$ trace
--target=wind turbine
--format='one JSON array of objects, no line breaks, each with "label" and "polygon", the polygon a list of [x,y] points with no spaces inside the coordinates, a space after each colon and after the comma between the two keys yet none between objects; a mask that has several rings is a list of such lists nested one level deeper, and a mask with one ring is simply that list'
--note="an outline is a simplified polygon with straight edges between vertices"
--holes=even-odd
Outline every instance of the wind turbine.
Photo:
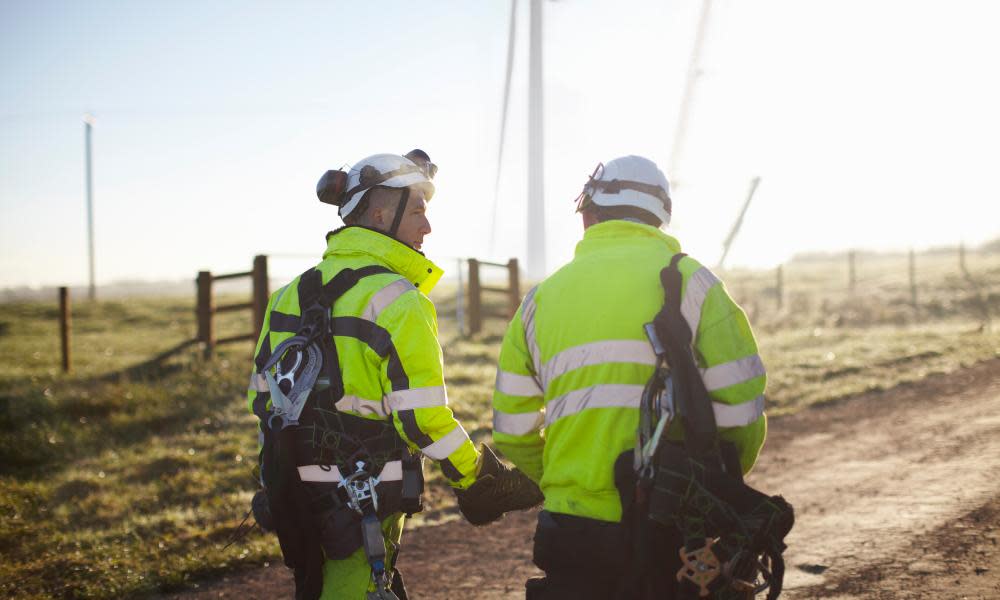
[{"label": "wind turbine", "polygon": [[[543,104],[542,15],[542,0],[529,0],[529,71],[528,116],[527,219],[526,230],[527,234],[526,267],[528,278],[539,281],[546,273],[545,217],[543,176],[544,170]],[[511,0],[511,6],[505,81],[502,108],[494,196],[491,225],[490,252],[494,251],[500,175],[504,144],[516,32],[517,0]]]},{"label": "wind turbine", "polygon": [[[703,0],[698,26],[685,81],[685,85],[676,125],[670,158],[668,175],[675,190],[678,186],[677,170],[686,135],[687,125],[696,83],[702,74],[700,63],[711,10],[711,0]],[[761,179],[758,175],[751,180],[746,199],[727,236],[723,243],[723,250],[715,269],[721,270],[728,255],[731,246],[739,232],[748,209]]]},{"label": "wind turbine", "polygon": [[[528,277],[535,280],[543,278],[546,273],[545,220],[543,174],[544,170],[544,119],[543,108],[542,7],[544,0],[529,0],[528,142],[527,239],[526,268]],[[683,145],[696,82],[701,75],[700,58],[711,10],[711,0],[703,0],[696,38],[689,65],[671,152],[669,177],[676,188],[676,172]],[[501,117],[490,241],[490,252],[494,252],[500,177],[510,92],[516,32],[517,0],[511,0],[506,70]]]},{"label": "wind turbine", "polygon": [[702,8],[694,44],[686,76],[683,94],[674,131],[674,137],[670,156],[668,176],[674,188],[678,187],[677,174],[678,165],[686,135],[688,119],[694,94],[695,84],[702,74],[701,63],[701,53],[704,42],[711,10],[711,0],[703,0]]}]

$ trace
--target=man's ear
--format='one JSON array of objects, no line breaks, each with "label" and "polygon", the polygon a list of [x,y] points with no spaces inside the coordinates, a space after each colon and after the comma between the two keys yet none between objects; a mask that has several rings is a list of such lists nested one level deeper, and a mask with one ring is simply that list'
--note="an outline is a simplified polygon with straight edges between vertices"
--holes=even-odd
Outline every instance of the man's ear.
[{"label": "man's ear", "polygon": [[380,205],[376,205],[371,208],[370,221],[372,225],[380,228],[385,226],[386,224],[384,221],[385,211],[384,207]]}]

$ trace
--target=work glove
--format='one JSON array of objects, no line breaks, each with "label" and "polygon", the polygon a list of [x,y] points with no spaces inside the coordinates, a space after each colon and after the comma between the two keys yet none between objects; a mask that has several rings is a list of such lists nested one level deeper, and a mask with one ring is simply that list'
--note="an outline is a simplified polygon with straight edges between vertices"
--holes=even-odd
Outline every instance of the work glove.
[{"label": "work glove", "polygon": [[482,525],[498,520],[506,511],[523,510],[539,505],[544,499],[541,490],[528,476],[518,469],[512,469],[500,461],[489,447],[484,444],[482,446],[480,471],[476,480],[468,489],[455,491],[461,513],[473,525]]}]

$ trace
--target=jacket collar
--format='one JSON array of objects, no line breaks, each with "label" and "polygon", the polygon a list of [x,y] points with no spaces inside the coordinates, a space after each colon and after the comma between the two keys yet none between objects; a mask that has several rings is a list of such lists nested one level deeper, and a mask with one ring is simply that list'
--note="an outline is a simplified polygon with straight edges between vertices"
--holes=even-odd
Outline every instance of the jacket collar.
[{"label": "jacket collar", "polygon": [[443,271],[421,253],[390,236],[377,230],[360,226],[346,226],[327,234],[327,248],[323,255],[324,260],[335,256],[353,256],[366,257],[387,267],[405,277],[425,294],[429,293],[443,275]]},{"label": "jacket collar", "polygon": [[622,242],[626,240],[653,239],[659,240],[666,244],[674,253],[681,252],[681,247],[678,241],[658,228],[646,224],[614,219],[593,225],[585,230],[583,238],[576,246],[576,257],[595,249]]}]

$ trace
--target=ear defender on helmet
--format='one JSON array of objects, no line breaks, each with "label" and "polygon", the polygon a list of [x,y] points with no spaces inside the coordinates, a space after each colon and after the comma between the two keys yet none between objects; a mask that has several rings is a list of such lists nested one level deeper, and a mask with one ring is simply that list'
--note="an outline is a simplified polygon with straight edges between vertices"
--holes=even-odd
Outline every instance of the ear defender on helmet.
[{"label": "ear defender on helmet", "polygon": [[343,205],[345,198],[345,194],[348,178],[347,172],[339,170],[329,170],[318,180],[316,191],[318,199],[322,202],[339,207]]}]

